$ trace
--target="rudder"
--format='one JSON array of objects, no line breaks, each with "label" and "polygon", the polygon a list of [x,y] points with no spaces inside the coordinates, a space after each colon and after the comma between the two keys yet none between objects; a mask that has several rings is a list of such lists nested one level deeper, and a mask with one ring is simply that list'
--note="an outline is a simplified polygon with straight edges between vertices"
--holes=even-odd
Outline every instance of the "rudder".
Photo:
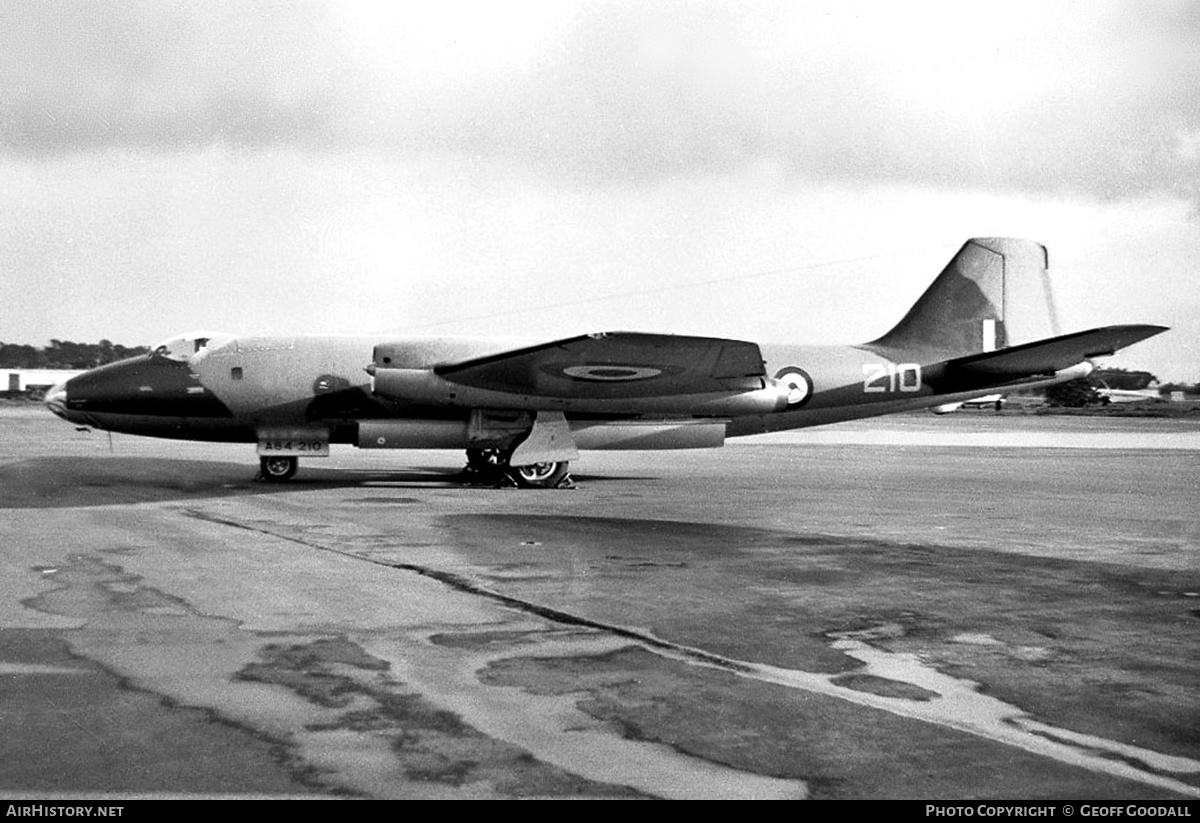
[{"label": "rudder", "polygon": [[1055,335],[1057,326],[1047,273],[1048,259],[1046,247],[1034,241],[1011,238],[973,238],[966,243],[899,323],[890,332],[867,345],[893,349],[932,351],[957,356],[1000,349]]}]

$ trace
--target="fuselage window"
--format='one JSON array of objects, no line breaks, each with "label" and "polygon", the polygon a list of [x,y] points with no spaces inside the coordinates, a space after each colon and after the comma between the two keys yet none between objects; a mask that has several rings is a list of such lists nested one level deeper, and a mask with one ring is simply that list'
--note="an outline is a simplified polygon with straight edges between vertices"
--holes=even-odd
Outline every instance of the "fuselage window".
[{"label": "fuselage window", "polygon": [[231,379],[235,380],[239,380],[243,379],[243,371],[242,367],[231,367]]}]

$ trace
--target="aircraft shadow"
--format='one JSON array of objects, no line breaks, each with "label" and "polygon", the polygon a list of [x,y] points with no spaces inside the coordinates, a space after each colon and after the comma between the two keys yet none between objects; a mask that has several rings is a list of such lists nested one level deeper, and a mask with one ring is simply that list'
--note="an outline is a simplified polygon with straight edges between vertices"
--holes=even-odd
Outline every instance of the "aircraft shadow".
[{"label": "aircraft shadow", "polygon": [[20,461],[0,466],[0,509],[72,508],[265,494],[336,488],[352,488],[372,484],[401,487],[461,486],[459,471],[444,468],[410,467],[393,470],[322,469],[305,466],[295,478],[279,485],[255,480],[256,467],[241,463],[126,457],[90,458],[46,457]]}]

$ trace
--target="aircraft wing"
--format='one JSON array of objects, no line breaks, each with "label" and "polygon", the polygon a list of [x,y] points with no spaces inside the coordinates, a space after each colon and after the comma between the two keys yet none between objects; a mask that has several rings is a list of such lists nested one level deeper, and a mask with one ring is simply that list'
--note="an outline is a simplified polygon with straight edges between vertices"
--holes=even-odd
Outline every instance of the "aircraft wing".
[{"label": "aircraft wing", "polygon": [[1115,325],[1046,339],[990,352],[970,355],[945,362],[948,373],[991,378],[1017,378],[1035,375],[1051,374],[1094,357],[1109,355],[1120,349],[1165,331],[1166,327],[1154,325]]},{"label": "aircraft wing", "polygon": [[763,388],[764,360],[758,345],[751,342],[713,338],[626,332],[610,332],[575,337],[468,360],[434,366],[434,373],[448,382],[483,390],[561,398],[629,398],[743,391]]}]

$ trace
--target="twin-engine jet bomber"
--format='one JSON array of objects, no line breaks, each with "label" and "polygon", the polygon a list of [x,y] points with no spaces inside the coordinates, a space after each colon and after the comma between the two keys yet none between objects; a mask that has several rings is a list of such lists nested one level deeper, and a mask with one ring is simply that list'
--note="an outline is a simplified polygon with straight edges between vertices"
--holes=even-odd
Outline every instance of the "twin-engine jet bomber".
[{"label": "twin-engine jet bomber", "polygon": [[727,438],[799,428],[960,402],[991,393],[1052,384],[1089,374],[1092,360],[1167,330],[1157,325],[1116,325],[1059,335],[1054,327],[1046,248],[1028,240],[986,238],[969,240],[899,323],[880,338],[857,346],[761,346],[749,341],[616,331],[517,345],[508,340],[415,337],[237,336],[212,333],[181,335],[159,345],[149,354],[93,369],[53,388],[45,399],[51,411],[72,422],[111,431],[176,439],[256,443],[263,479],[284,482],[296,473],[299,457],[327,457],[332,443],[372,449],[441,448],[466,450],[469,470],[494,473],[524,487],[552,487],[561,483],[580,449],[673,449],[719,447]]}]

